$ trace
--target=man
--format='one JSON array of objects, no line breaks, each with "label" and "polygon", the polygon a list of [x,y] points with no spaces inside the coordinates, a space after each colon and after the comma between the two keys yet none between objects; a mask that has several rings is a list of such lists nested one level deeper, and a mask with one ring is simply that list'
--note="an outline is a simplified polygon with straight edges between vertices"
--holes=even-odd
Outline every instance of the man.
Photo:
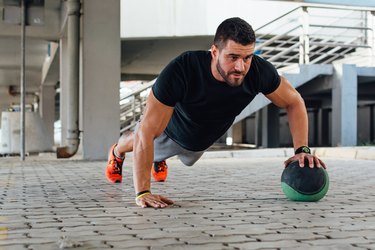
[{"label": "man", "polygon": [[293,160],[299,160],[301,167],[306,158],[311,166],[325,167],[324,163],[315,156],[311,155],[308,147],[308,122],[306,110],[303,99],[284,77],[279,76],[275,68],[268,62],[254,54],[255,46],[255,35],[251,25],[239,18],[229,18],[221,23],[217,29],[213,44],[210,51],[196,51],[184,53],[173,60],[161,73],[153,86],[148,98],[145,111],[137,128],[134,133],[123,135],[116,144],[111,147],[106,173],[107,179],[111,182],[122,182],[122,164],[126,152],[134,151],[134,159],[133,177],[136,194],[136,204],[142,207],[162,208],[174,203],[167,198],[150,192],[151,172],[156,181],[164,181],[167,176],[167,168],[165,160],[172,156],[177,155],[184,164],[191,166],[201,157],[205,150],[227,131],[236,117],[253,99],[258,93],[262,93],[276,105],[286,109],[296,155],[285,161],[286,165]]}]

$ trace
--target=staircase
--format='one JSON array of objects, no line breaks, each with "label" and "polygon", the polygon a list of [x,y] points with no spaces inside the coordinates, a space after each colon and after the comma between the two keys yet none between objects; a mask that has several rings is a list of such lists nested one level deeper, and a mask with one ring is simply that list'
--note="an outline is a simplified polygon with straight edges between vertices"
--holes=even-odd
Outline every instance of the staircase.
[{"label": "staircase", "polygon": [[129,94],[123,94],[123,89],[120,89],[120,134],[135,127],[140,118],[143,113],[146,104],[146,100],[149,92],[151,88],[155,81],[155,80],[141,85],[144,85],[135,91]]},{"label": "staircase", "polygon": [[348,54],[355,52],[359,48],[366,48],[371,49],[370,35],[372,35],[372,30],[369,26],[372,16],[369,10],[338,7],[330,7],[322,5],[306,5],[294,9],[255,30],[257,37],[256,53],[274,64],[277,69],[296,64],[329,64],[336,60],[344,58]]},{"label": "staircase", "polygon": [[[296,88],[318,76],[332,74],[332,63],[337,60],[341,60],[351,54],[360,52],[365,54],[372,53],[373,31],[369,24],[373,24],[372,9],[353,7],[344,7],[304,4],[267,23],[255,30],[257,38],[255,53],[269,61],[276,67],[281,75],[285,75]],[[125,95],[120,97],[121,115],[121,133],[134,127],[143,111],[147,94],[155,80],[133,93]],[[269,100],[259,94],[254,101],[236,118],[235,123],[241,120],[269,104]],[[298,73],[290,73],[291,70]]]}]

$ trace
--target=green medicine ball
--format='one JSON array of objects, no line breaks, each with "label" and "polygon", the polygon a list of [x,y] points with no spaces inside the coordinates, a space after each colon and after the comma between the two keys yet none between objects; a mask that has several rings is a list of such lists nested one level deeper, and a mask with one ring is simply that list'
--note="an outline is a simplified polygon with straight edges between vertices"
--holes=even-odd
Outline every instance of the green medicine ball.
[{"label": "green medicine ball", "polygon": [[290,163],[284,170],[281,177],[281,184],[282,190],[288,199],[295,201],[303,201],[308,202],[317,201],[324,197],[328,191],[329,185],[329,178],[327,172],[324,168],[316,168],[318,167],[310,168],[308,162],[309,161],[305,161],[305,166],[301,168],[298,161],[294,161]]}]

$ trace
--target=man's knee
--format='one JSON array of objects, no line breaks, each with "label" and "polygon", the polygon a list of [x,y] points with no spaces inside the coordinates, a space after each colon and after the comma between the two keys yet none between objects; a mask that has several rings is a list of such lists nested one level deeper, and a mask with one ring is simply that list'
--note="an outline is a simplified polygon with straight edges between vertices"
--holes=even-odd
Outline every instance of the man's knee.
[{"label": "man's knee", "polygon": [[203,154],[203,152],[200,154],[190,155],[184,156],[186,155],[180,155],[178,156],[180,160],[184,165],[188,166],[192,166],[200,159]]},{"label": "man's knee", "polygon": [[197,160],[193,161],[184,161],[184,160],[180,158],[181,161],[184,165],[189,166],[189,167],[194,165]]}]

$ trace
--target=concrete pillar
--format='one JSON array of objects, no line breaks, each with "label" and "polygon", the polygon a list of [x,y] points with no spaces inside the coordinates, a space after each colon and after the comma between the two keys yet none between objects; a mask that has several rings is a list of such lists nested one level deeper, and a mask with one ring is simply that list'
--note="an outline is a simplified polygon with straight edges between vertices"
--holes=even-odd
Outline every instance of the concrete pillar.
[{"label": "concrete pillar", "polygon": [[242,131],[244,132],[244,135],[242,136],[243,140],[243,143],[254,144],[255,144],[256,128],[255,121],[256,123],[255,115],[252,116],[247,118],[243,121],[243,125],[244,127]]},{"label": "concrete pillar", "polygon": [[268,148],[274,148],[279,146],[280,142],[280,137],[279,114],[280,116],[279,108],[272,104],[270,104],[262,109],[262,143],[263,147]]},{"label": "concrete pillar", "polygon": [[308,140],[310,145],[316,145],[318,144],[319,136],[318,137],[319,131],[319,120],[318,115],[319,111],[318,109],[314,109],[312,112],[309,122],[312,126],[309,130],[310,131]]},{"label": "concrete pillar", "polygon": [[335,71],[333,79],[332,98],[332,146],[355,146],[357,143],[357,90],[358,86],[357,81],[357,71],[355,65],[344,64],[342,65],[334,65]]},{"label": "concrete pillar", "polygon": [[330,129],[329,126],[329,114],[330,110],[328,109],[323,108],[319,109],[317,117],[318,121],[318,130],[317,128],[318,137],[317,146],[329,146]]},{"label": "concrete pillar", "polygon": [[370,105],[370,115],[369,113],[370,117],[369,119],[370,121],[370,142],[375,142],[375,111],[374,107],[375,107],[374,105]]},{"label": "concrete pillar", "polygon": [[120,117],[119,94],[119,86],[121,74],[120,68],[121,60],[120,17],[120,0],[88,0],[83,5],[83,17],[82,37],[83,41],[82,52],[82,72],[83,76],[82,97],[82,139],[83,159],[95,159],[102,160],[107,158],[108,150],[111,144],[116,143],[120,134]]},{"label": "concrete pillar", "polygon": [[60,105],[60,114],[61,128],[61,132],[60,145],[66,145],[67,132],[68,104],[68,98],[67,77],[68,73],[67,56],[68,55],[67,50],[67,38],[63,36],[60,40],[60,45],[59,43],[60,51]]},{"label": "concrete pillar", "polygon": [[262,145],[262,109],[258,111],[257,111],[255,115],[255,144],[257,147],[261,147]]},{"label": "concrete pillar", "polygon": [[39,108],[40,115],[46,127],[46,132],[45,130],[46,138],[50,138],[50,142],[52,146],[54,143],[54,132],[55,110],[55,86],[53,85],[41,85]]},{"label": "concrete pillar", "polygon": [[233,143],[242,143],[243,127],[243,120],[239,122],[232,125],[231,130],[232,128],[232,133]]}]

